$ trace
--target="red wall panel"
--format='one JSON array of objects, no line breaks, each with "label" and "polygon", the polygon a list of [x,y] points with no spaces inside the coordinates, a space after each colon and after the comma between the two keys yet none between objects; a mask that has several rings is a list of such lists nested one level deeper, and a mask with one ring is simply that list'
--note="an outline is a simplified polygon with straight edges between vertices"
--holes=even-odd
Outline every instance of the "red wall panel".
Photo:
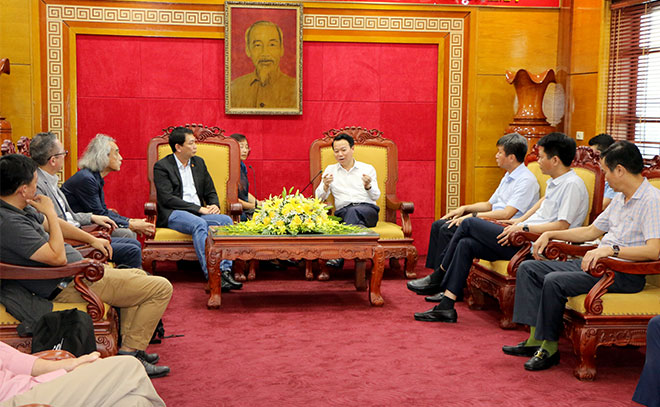
[{"label": "red wall panel", "polygon": [[250,172],[253,191],[260,197],[280,193],[283,187],[303,188],[309,180],[308,150],[311,143],[327,129],[353,125],[379,129],[397,144],[399,151],[399,198],[415,202],[416,210],[412,217],[414,236],[419,252],[425,254],[428,243],[428,230],[433,219],[435,174],[437,78],[437,47],[432,45],[408,44],[321,43],[305,42],[303,49],[303,116],[226,115],[224,107],[224,42],[220,40],[79,35],[77,41],[78,156],[96,133],[105,133],[117,139],[124,161],[121,171],[106,177],[106,198],[108,205],[131,217],[140,217],[148,195],[146,153],[148,141],[169,125],[199,123],[224,128],[227,135],[237,132],[248,136],[252,151],[247,162],[256,172],[256,184]]}]

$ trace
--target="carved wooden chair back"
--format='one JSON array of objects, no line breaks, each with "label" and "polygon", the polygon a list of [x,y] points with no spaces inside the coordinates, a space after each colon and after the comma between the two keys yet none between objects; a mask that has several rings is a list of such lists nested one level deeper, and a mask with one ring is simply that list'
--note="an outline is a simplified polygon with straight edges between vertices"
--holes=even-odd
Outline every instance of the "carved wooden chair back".
[{"label": "carved wooden chair back", "polygon": [[[228,213],[228,202],[237,202],[238,196],[238,185],[240,178],[240,156],[238,143],[234,139],[224,136],[224,130],[217,127],[208,127],[201,124],[187,124],[183,127],[191,129],[197,141],[197,156],[203,158],[210,174],[212,176],[220,204],[221,213]],[[172,153],[169,143],[169,136],[176,126],[170,126],[163,130],[163,134],[154,138],[149,142],[147,156],[148,178],[150,188],[149,201],[156,202],[156,191],[153,179],[153,167],[156,161]]]}]

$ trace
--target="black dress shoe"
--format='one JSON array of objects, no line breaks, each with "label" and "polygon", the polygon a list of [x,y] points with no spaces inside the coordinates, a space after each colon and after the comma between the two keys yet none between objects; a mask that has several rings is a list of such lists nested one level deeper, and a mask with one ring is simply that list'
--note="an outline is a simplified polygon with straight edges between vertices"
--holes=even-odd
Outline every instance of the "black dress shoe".
[{"label": "black dress shoe", "polygon": [[241,289],[243,285],[242,283],[235,280],[232,275],[231,270],[223,270],[221,273],[221,277],[222,281],[227,283],[230,287],[230,289]]},{"label": "black dress shoe", "polygon": [[446,322],[453,323],[457,322],[457,313],[454,308],[446,310],[438,310],[436,305],[436,307],[424,312],[414,314],[415,320],[429,322]]},{"label": "black dress shoe", "polygon": [[167,366],[158,366],[152,363],[148,362],[144,356],[149,355],[142,351],[143,352],[136,352],[135,357],[142,363],[145,368],[146,372],[150,378],[156,378],[165,376],[170,373],[170,368]]},{"label": "black dress shoe", "polygon": [[343,258],[340,258],[336,259],[332,259],[327,261],[326,264],[327,266],[335,268],[343,268],[344,263],[344,259]]},{"label": "black dress shoe", "polygon": [[503,352],[508,355],[529,357],[533,356],[540,347],[539,345],[533,346],[526,346],[526,341],[522,341],[522,342],[515,346],[503,346],[502,349]]},{"label": "black dress shoe", "polygon": [[230,284],[223,279],[221,279],[221,292],[227,292],[231,291],[232,287]]},{"label": "black dress shoe", "polygon": [[429,302],[438,303],[444,298],[444,292],[442,292],[435,295],[425,297],[425,301]]},{"label": "black dress shoe", "polygon": [[544,349],[539,348],[532,358],[523,365],[526,370],[533,371],[545,370],[555,365],[559,364],[560,358],[559,350],[552,355],[549,355],[548,351]]},{"label": "black dress shoe", "polygon": [[407,288],[412,291],[420,295],[432,295],[436,294],[441,291],[441,285],[438,283],[432,283],[430,275],[425,277],[407,282]]},{"label": "black dress shoe", "polygon": [[156,364],[159,360],[159,355],[156,353],[146,353],[146,352],[142,350],[138,350],[135,354],[142,358],[148,362],[152,364]]}]

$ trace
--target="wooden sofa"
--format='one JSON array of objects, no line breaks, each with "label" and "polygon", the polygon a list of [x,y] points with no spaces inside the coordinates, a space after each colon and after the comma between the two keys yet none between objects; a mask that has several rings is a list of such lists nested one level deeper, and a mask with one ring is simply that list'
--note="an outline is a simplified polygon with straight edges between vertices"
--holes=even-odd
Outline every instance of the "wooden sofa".
[{"label": "wooden sofa", "polygon": [[[314,141],[310,148],[310,178],[316,177],[312,188],[316,189],[321,181],[321,177],[317,175],[329,165],[336,163],[332,147],[332,141],[337,134],[345,133],[353,137],[355,141],[354,152],[354,159],[373,165],[376,169],[381,196],[376,203],[380,208],[378,224],[372,230],[380,235],[379,243],[385,251],[385,259],[390,259],[390,267],[394,269],[400,269],[399,259],[404,259],[405,277],[410,278],[417,277],[414,271],[417,261],[417,248],[413,245],[412,228],[410,217],[414,210],[414,203],[399,200],[396,194],[396,188],[398,180],[398,151],[396,145],[390,140],[383,137],[383,133],[376,129],[368,130],[360,127],[350,126],[340,129],[332,129],[323,133],[323,137]],[[400,216],[401,225],[397,225],[397,212]],[[332,204],[334,200],[331,196],[328,201]]]},{"label": "wooden sofa", "polygon": [[[221,212],[227,214],[232,217],[234,221],[238,221],[243,208],[238,201],[238,186],[240,178],[240,157],[238,144],[233,138],[223,136],[224,130],[217,127],[208,127],[201,124],[187,124],[183,126],[191,129],[197,140],[197,155],[203,158],[212,177],[219,200]],[[183,260],[198,261],[192,242],[192,237],[167,228],[156,228],[155,235],[145,240],[142,252],[143,264],[143,269],[153,274],[156,261],[174,261]],[[171,149],[168,143],[170,133],[177,126],[171,126],[163,130],[163,134],[154,138],[149,142],[147,156],[148,178],[150,191],[149,202],[145,203],[144,210],[147,221],[155,224],[157,215],[156,191],[153,176],[153,165],[160,159],[172,153]]]},{"label": "wooden sofa", "polygon": [[[499,261],[491,262],[483,260],[476,260],[473,264],[467,282],[467,291],[466,300],[469,307],[473,309],[481,309],[485,304],[484,292],[498,301],[502,315],[499,321],[500,328],[511,329],[517,326],[512,320],[515,291],[515,277],[518,266],[527,258],[532,242],[538,235],[531,233],[517,232],[510,237],[510,243],[515,246],[521,246],[520,251],[509,261]],[[589,210],[584,222],[585,225],[590,224],[601,211],[604,188],[604,176],[599,164],[599,155],[593,152],[590,147],[579,146],[571,166],[584,181],[589,193]],[[538,179],[540,187],[540,197],[545,196],[546,182],[550,176],[543,175],[538,164],[538,146],[535,146],[526,158],[525,163]]]}]

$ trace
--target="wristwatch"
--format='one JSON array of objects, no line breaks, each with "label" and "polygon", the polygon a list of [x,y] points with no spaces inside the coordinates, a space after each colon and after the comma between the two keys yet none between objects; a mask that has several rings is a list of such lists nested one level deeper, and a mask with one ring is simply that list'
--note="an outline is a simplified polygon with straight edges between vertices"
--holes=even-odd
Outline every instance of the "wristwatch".
[{"label": "wristwatch", "polygon": [[613,257],[617,257],[619,256],[620,248],[618,245],[614,245],[612,246],[613,252]]},{"label": "wristwatch", "polygon": [[528,225],[524,224],[522,228],[522,231],[527,232],[529,232],[529,228]]}]

